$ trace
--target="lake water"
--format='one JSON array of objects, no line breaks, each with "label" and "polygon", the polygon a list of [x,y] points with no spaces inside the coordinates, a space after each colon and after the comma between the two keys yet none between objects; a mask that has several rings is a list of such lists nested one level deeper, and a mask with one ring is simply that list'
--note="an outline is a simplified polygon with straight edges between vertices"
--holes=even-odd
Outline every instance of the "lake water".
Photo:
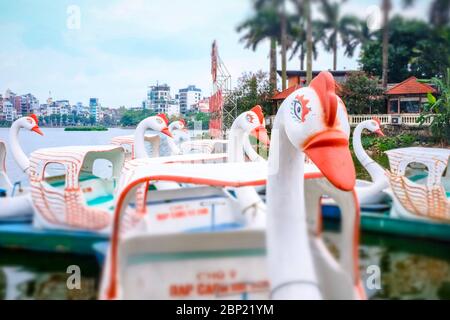
[{"label": "lake water", "polygon": [[[360,257],[360,269],[363,280],[368,277],[367,268],[372,265],[379,266],[381,270],[381,289],[368,290],[369,296],[374,299],[450,299],[450,244],[443,243],[383,236],[363,232],[359,251]],[[100,269],[94,257],[84,257],[61,254],[51,254],[35,253],[7,250],[0,250],[0,299],[96,299]],[[106,144],[113,136],[132,134],[134,130],[128,129],[112,129],[108,131],[94,132],[66,132],[62,129],[50,128],[43,128],[44,137],[31,132],[21,132],[20,139],[23,148],[26,153],[45,147],[73,145],[91,145]],[[66,284],[68,275],[66,272],[69,265],[79,265],[82,273],[81,290],[68,290]],[[7,157],[7,169],[12,181],[26,181],[26,177],[17,166],[9,153]],[[8,143],[8,129],[0,128],[0,138]],[[327,231],[326,236],[332,246],[337,242],[335,235]],[[166,148],[162,142],[162,149]]]}]

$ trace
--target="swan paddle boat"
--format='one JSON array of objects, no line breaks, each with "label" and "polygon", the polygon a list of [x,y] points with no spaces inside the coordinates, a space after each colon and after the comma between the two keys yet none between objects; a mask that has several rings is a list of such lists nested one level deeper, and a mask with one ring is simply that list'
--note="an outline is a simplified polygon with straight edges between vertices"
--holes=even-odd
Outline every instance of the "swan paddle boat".
[{"label": "swan paddle boat", "polygon": [[408,147],[386,151],[390,164],[390,170],[385,170],[389,183],[389,188],[385,190],[392,198],[392,209],[379,212],[363,212],[361,216],[361,230],[400,236],[450,242],[450,176],[449,164],[450,150],[446,149],[415,147]]},{"label": "swan paddle boat", "polygon": [[[361,135],[364,129],[383,137],[384,135],[381,129],[381,124],[379,119],[375,117],[373,119],[364,121],[358,124],[354,130],[353,135],[353,149],[358,160],[367,171],[371,177],[371,181],[356,179],[356,191],[361,208],[364,211],[382,211],[390,208],[390,195],[385,191],[389,186],[389,181],[384,168],[383,168],[370,157],[363,148],[361,141]],[[330,218],[338,218],[339,213],[338,210],[334,210],[332,201],[324,199],[323,204],[329,210],[325,210],[325,217]]]},{"label": "swan paddle boat", "polygon": [[[91,246],[94,242],[106,240],[110,225],[110,215],[114,205],[114,192],[117,180],[122,170],[123,164],[121,157],[123,150],[122,146],[127,143],[133,153],[140,157],[147,157],[145,142],[150,140],[155,151],[159,141],[155,136],[145,136],[145,131],[149,129],[168,134],[166,118],[159,115],[145,119],[141,122],[133,139],[126,137],[121,137],[115,140],[116,145],[51,148],[39,150],[32,154],[32,160],[28,159],[23,152],[17,152],[20,157],[15,157],[22,169],[32,167],[30,182],[32,186],[33,202],[36,212],[34,219],[34,226],[27,224],[8,224],[0,227],[0,246],[57,252],[93,253]],[[213,154],[204,155],[198,154],[190,155],[152,158],[156,163],[163,162],[174,163],[223,162],[227,155]],[[108,177],[96,175],[94,163],[107,161],[106,166],[110,173]],[[43,241],[30,241],[45,237]],[[51,168],[59,172],[54,173]],[[254,125],[257,129],[260,125]],[[163,183],[159,181],[158,186]],[[128,170],[126,166],[123,170]]]},{"label": "swan paddle boat", "polygon": [[[27,190],[23,189],[20,184],[16,184],[12,185],[6,173],[5,158],[6,160],[6,149],[5,145],[2,141],[0,144],[0,188],[3,189],[4,197],[0,197],[0,204],[1,208],[0,213],[0,221],[6,222],[23,221],[29,221],[30,217],[33,213],[33,208],[31,204],[31,197]],[[29,168],[28,160],[25,154],[21,148],[20,143],[18,138],[20,130],[23,129],[34,132],[43,136],[43,134],[38,125],[38,119],[33,113],[29,116],[23,117],[15,121],[12,125],[9,131],[9,139],[11,151],[23,172],[28,172]]]},{"label": "swan paddle boat", "polygon": [[31,221],[33,210],[30,195],[27,190],[23,188],[19,182],[13,184],[9,178],[6,171],[6,146],[5,142],[0,140],[0,214],[0,223],[23,221]]},{"label": "swan paddle boat", "polygon": [[[84,243],[92,244],[91,240],[105,240],[110,232],[112,211],[114,207],[114,194],[119,176],[122,171],[125,159],[124,149],[120,146],[115,145],[95,146],[74,146],[38,149],[28,159],[17,141],[19,129],[24,128],[38,132],[38,128],[33,116],[17,119],[13,124],[10,133],[12,142],[16,141],[13,155],[20,168],[28,174],[31,188],[31,198],[34,211],[33,218],[33,224],[5,224],[0,227],[0,246],[38,250],[83,253],[87,250],[92,253],[92,248],[88,248]],[[166,122],[160,117],[152,117],[153,130],[169,134]],[[46,238],[38,244],[31,241],[31,239]]]},{"label": "swan paddle boat", "polygon": [[[118,136],[111,139],[110,142],[111,144],[121,146],[125,149],[125,161],[128,161],[134,159],[134,153],[135,155],[134,146],[134,135],[125,135],[123,136]],[[153,156],[160,156],[160,149],[161,139],[158,134],[145,134],[144,137],[145,145],[147,152]]]},{"label": "swan paddle boat", "polygon": [[[106,299],[228,299],[232,298],[283,299],[352,299],[365,297],[358,272],[358,206],[354,191],[355,172],[348,146],[348,136],[342,129],[347,120],[339,113],[334,80],[329,72],[323,72],[311,82],[310,87],[297,90],[283,102],[275,119],[275,128],[280,137],[272,141],[268,165],[260,162],[231,162],[219,164],[161,164],[157,166],[139,166],[121,178],[111,243],[102,275],[100,297]],[[123,232],[127,227],[127,207],[136,205],[136,192],[144,185],[161,180],[196,184],[201,186],[171,191],[182,195],[202,187],[223,195],[211,202],[204,196],[205,208],[212,211],[211,220],[200,230],[184,224],[185,232],[180,232],[176,217],[196,215],[198,212],[173,203],[160,214],[155,210],[143,215],[142,222],[149,217],[163,217],[162,221],[171,221],[170,227],[174,232],[160,232],[158,223],[141,224],[142,228],[134,228],[132,232]],[[236,221],[245,221],[244,225],[232,226],[214,223],[224,214],[213,213],[221,207],[233,208],[233,202],[225,189],[264,185],[267,181],[267,218],[262,205],[244,220],[244,212],[235,214]],[[342,211],[342,237],[339,262],[326,248],[320,235],[320,199],[325,193],[335,198]],[[305,180],[304,151],[314,161],[325,177],[318,173]],[[157,193],[148,192],[147,197],[158,201]],[[173,195],[162,202],[173,200]]]},{"label": "swan paddle boat", "polygon": [[177,119],[179,120],[172,121],[169,125],[169,130],[172,134],[174,141],[177,146],[180,146],[182,142],[190,141],[191,139],[189,132],[186,126],[186,123],[184,119]]}]

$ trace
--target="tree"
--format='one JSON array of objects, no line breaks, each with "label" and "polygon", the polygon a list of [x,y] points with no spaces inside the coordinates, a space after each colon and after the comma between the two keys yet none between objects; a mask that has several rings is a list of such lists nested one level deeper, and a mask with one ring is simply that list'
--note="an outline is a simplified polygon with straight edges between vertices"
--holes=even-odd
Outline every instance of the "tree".
[{"label": "tree", "polygon": [[431,5],[429,15],[429,19],[432,24],[437,27],[442,27],[449,24],[450,20],[450,1],[448,0],[434,0]]},{"label": "tree", "polygon": [[254,15],[240,24],[237,28],[237,32],[247,31],[240,40],[246,42],[246,47],[255,50],[258,45],[262,40],[269,39],[271,43],[270,46],[270,77],[272,89],[276,89],[276,48],[278,43],[281,48],[282,87],[283,91],[286,87],[286,80],[287,76],[286,72],[287,50],[291,42],[290,38],[292,23],[294,17],[286,12],[285,0],[253,0]]},{"label": "tree", "polygon": [[[238,110],[237,111],[238,114],[249,110],[256,105],[262,105],[265,114],[271,114],[272,110],[272,106],[270,86],[268,74],[261,71],[254,73],[243,73],[239,79],[236,88],[234,88],[233,93]],[[228,109],[232,106],[225,105],[224,108]],[[230,123],[225,124],[228,128],[232,124]]]},{"label": "tree", "polygon": [[[305,57],[307,50],[307,18],[306,14],[305,1],[301,1],[293,0],[296,6],[296,12],[293,25],[291,31],[292,43],[293,41],[291,55],[289,59],[290,61],[298,52],[300,63],[300,70],[305,70]],[[322,30],[319,29],[317,24],[314,20],[312,23],[312,56],[316,59],[318,55],[317,45],[323,37]],[[295,19],[297,20],[295,23]]]},{"label": "tree", "polygon": [[202,126],[202,130],[208,130],[209,128],[210,114],[201,112],[197,112],[188,118],[187,123],[187,127],[192,130],[193,128],[194,130],[194,121],[199,122],[201,122]]},{"label": "tree", "polygon": [[360,24],[358,17],[351,15],[340,15],[340,4],[337,2],[330,2],[327,0],[322,0],[320,8],[323,16],[324,16],[324,20],[317,21],[317,26],[321,32],[325,36],[322,40],[325,49],[332,52],[333,56],[333,70],[337,70],[337,62],[338,40],[340,39],[345,50],[344,54],[351,57],[354,53],[355,48],[358,44],[357,40],[359,33],[358,29]]},{"label": "tree", "polygon": [[382,84],[384,89],[388,88],[387,87],[388,79],[388,73],[389,41],[389,15],[392,5],[390,0],[383,0],[382,3],[383,18],[382,39]]},{"label": "tree", "polygon": [[439,139],[442,144],[450,144],[450,68],[448,68],[444,79],[434,78],[430,81],[435,85],[439,92],[440,96],[436,99],[432,94],[428,94],[428,101],[425,105],[422,113],[418,120],[421,125],[428,119],[431,119],[431,123],[430,128],[434,136]]},{"label": "tree", "polygon": [[382,113],[386,112],[383,110],[384,102],[383,89],[379,88],[378,83],[378,79],[373,77],[368,76],[363,72],[352,72],[341,86],[341,96],[346,105],[349,114],[361,114]]},{"label": "tree", "polygon": [[155,115],[156,113],[146,109],[142,110],[128,110],[124,111],[121,117],[120,121],[120,125],[126,127],[130,127],[135,126],[141,121],[145,118],[151,116]]},{"label": "tree", "polygon": [[[425,22],[417,20],[404,19],[397,16],[390,21],[389,42],[389,62],[388,66],[389,80],[392,82],[401,82],[411,75],[422,78],[442,77],[445,73],[446,68],[450,66],[450,28],[433,28]],[[379,49],[382,45],[382,33],[379,31],[374,33],[374,39],[370,40],[363,44],[359,61],[364,71],[371,75],[382,76],[382,57]]]},{"label": "tree", "polygon": [[273,90],[276,90],[277,53],[276,55],[277,42],[281,37],[279,28],[280,24],[279,15],[270,7],[265,6],[258,9],[254,15],[240,24],[236,30],[239,32],[245,32],[240,41],[245,43],[245,48],[251,48],[254,52],[261,42],[266,39],[270,39],[270,52],[269,56],[270,62],[270,82]]}]

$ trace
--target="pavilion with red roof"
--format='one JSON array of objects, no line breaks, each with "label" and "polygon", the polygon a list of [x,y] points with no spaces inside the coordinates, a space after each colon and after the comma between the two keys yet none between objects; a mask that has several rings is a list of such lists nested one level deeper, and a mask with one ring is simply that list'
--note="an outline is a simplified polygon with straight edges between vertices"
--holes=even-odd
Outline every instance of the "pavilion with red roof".
[{"label": "pavilion with red roof", "polygon": [[419,82],[416,77],[411,77],[395,85],[387,90],[386,93],[388,100],[388,114],[413,113],[420,113],[422,109],[422,105],[427,101],[427,94],[430,93],[436,94],[436,89],[427,84]]}]

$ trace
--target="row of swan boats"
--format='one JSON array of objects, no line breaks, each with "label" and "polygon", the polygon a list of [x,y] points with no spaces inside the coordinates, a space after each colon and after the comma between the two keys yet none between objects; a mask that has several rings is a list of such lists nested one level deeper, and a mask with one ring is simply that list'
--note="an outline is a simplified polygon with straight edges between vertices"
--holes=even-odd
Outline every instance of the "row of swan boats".
[{"label": "row of swan boats", "polygon": [[[378,119],[365,121],[356,127],[353,134],[353,149],[358,159],[370,174],[372,182],[357,180],[349,148],[350,129],[344,103],[335,93],[335,83],[330,73],[323,72],[307,87],[298,89],[285,99],[277,114],[271,137],[269,159],[265,160],[252,147],[249,136],[255,136],[262,144],[269,145],[262,109],[258,106],[238,116],[233,123],[227,140],[190,140],[183,121],[169,123],[164,114],[144,119],[137,127],[134,135],[113,138],[110,145],[57,147],[37,150],[27,157],[18,144],[19,129],[25,129],[41,134],[36,116],[24,117],[15,121],[11,128],[9,145],[19,167],[29,175],[29,189],[11,185],[4,168],[0,173],[0,186],[6,196],[0,199],[0,246],[36,250],[92,253],[110,238],[105,254],[100,293],[100,298],[189,298],[365,298],[358,271],[358,234],[361,229],[450,241],[450,207],[448,198],[449,164],[450,150],[430,148],[412,148],[396,149],[388,152],[391,169],[386,171],[369,157],[362,147],[361,134],[364,129],[382,135]],[[322,239],[322,217],[341,220],[339,260],[329,252]],[[425,164],[428,176],[417,174],[413,180],[404,176],[411,162]],[[160,135],[147,133],[147,129],[166,134],[171,156],[160,156]],[[392,207],[389,213],[372,212],[385,207],[392,198]],[[0,159],[4,164],[5,146],[0,142]],[[59,174],[51,174],[50,167],[60,165]],[[31,214],[32,223],[17,223]]]}]

